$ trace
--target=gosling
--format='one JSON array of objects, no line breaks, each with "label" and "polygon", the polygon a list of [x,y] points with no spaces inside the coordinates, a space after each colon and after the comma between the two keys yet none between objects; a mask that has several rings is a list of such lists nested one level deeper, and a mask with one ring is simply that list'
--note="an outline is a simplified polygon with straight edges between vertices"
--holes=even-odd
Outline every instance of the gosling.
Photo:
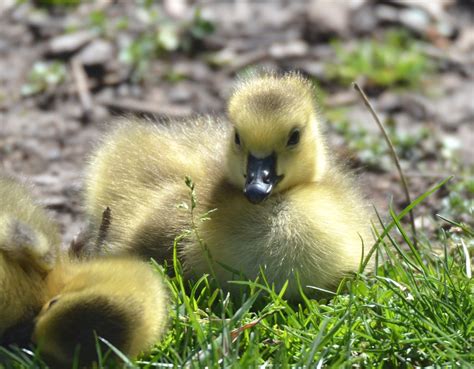
[{"label": "gosling", "polygon": [[[150,349],[166,332],[167,314],[169,303],[163,280],[153,272],[147,263],[133,258],[118,258],[112,257],[82,261],[71,260],[65,251],[60,251],[60,238],[58,230],[42,208],[35,204],[28,188],[12,178],[0,175],[0,289],[0,343],[24,343],[32,340],[37,343],[41,355],[49,364],[59,368],[70,367],[74,363],[89,366],[97,360],[96,337],[102,337],[125,354],[132,357]],[[25,338],[22,334],[30,321],[32,326],[30,337]],[[110,348],[103,344],[104,352]]]},{"label": "gosling", "polygon": [[50,274],[47,281],[47,300],[36,319],[33,335],[33,340],[38,346],[41,354],[49,364],[59,368],[70,367],[75,363],[81,366],[89,366],[98,360],[97,342],[104,353],[110,349],[109,344],[96,341],[96,337],[104,338],[110,344],[128,356],[133,357],[152,348],[161,338],[166,331],[169,303],[165,287],[161,279],[151,269],[147,263],[130,258],[104,258],[83,262],[70,262],[56,267]]},{"label": "gosling", "polygon": [[[142,121],[124,120],[108,135],[92,157],[86,180],[86,209],[90,225],[90,238],[95,239],[99,230],[102,212],[109,206],[113,220],[103,248],[110,254],[132,254],[147,258],[152,257],[161,262],[172,259],[174,239],[186,230],[196,230],[180,241],[178,253],[188,277],[211,273],[224,285],[238,274],[254,280],[264,268],[266,279],[280,289],[289,281],[286,296],[291,299],[300,299],[299,284],[305,293],[317,296],[316,289],[335,289],[343,277],[357,271],[371,241],[370,222],[366,206],[351,176],[335,163],[321,131],[312,85],[300,75],[292,73],[280,77],[268,74],[243,80],[237,86],[228,103],[228,122],[204,117],[188,121],[158,124]],[[190,216],[190,189],[185,184],[185,177],[192,178],[197,205]],[[200,221],[201,214],[209,214],[210,220]]]}]

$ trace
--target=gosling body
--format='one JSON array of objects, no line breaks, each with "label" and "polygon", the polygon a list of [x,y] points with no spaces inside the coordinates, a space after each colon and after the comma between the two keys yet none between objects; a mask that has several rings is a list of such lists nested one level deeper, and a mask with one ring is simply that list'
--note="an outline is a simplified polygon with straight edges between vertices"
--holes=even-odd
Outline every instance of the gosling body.
[{"label": "gosling body", "polygon": [[[371,239],[368,213],[351,176],[340,170],[330,157],[317,117],[312,88],[307,81],[294,73],[281,77],[266,75],[247,80],[238,85],[228,104],[228,122],[202,118],[183,123],[155,124],[137,121],[124,121],[110,134],[92,158],[86,185],[86,208],[90,221],[91,235],[98,232],[102,212],[107,207],[111,208],[112,220],[105,244],[109,254],[135,254],[163,261],[171,258],[174,239],[186,230],[195,229],[180,241],[178,251],[188,276],[214,273],[224,285],[237,273],[253,280],[263,268],[267,279],[279,289],[289,279],[287,297],[298,298],[298,279],[304,291],[312,294],[313,288],[334,289],[345,275],[358,270],[364,251],[363,242],[367,246]],[[190,190],[185,184],[184,177],[193,179],[197,205],[193,212],[194,218],[190,215]],[[198,217],[211,211],[210,220],[202,221]]]},{"label": "gosling body", "polygon": [[[59,368],[69,367],[74,363],[87,367],[97,360],[96,335],[104,338],[125,354],[133,357],[150,349],[165,334],[169,302],[162,278],[152,271],[148,263],[134,258],[119,258],[111,257],[92,260],[72,260],[65,251],[60,250],[60,236],[55,224],[49,219],[45,211],[34,203],[28,188],[10,177],[0,175],[0,343],[6,331],[9,337],[8,343],[23,343],[33,340],[38,346],[42,356],[49,364]],[[18,325],[28,326],[31,321],[32,332],[13,333]],[[102,348],[106,351],[110,348],[101,343]],[[30,337],[23,337],[24,333]]]}]

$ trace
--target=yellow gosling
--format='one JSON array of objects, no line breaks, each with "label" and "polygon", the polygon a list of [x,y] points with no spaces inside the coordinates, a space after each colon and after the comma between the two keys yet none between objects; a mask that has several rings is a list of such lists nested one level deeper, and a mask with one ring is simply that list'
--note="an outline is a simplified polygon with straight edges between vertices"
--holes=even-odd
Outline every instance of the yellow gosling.
[{"label": "yellow gosling", "polygon": [[[45,211],[34,203],[28,188],[9,177],[0,176],[0,343],[6,331],[9,336],[9,343],[15,343],[16,338],[25,341],[24,331],[11,333],[17,326],[34,320],[33,340],[38,344],[41,354],[48,363],[60,368],[71,366],[75,359],[81,366],[90,365],[97,360],[96,335],[104,338],[125,354],[133,357],[151,348],[165,333],[169,301],[162,278],[152,271],[148,263],[132,258],[103,258],[95,260],[71,261],[65,252],[59,253],[60,237],[55,225],[49,220]],[[108,349],[107,345],[101,344],[102,348]]]},{"label": "yellow gosling", "polygon": [[[162,336],[166,330],[169,303],[165,287],[160,277],[153,272],[147,263],[130,258],[126,259],[106,258],[86,262],[70,263],[59,266],[48,276],[48,300],[37,318],[33,338],[38,345],[41,353],[49,362],[58,367],[71,366],[75,361],[81,365],[90,365],[97,360],[96,336],[105,338],[108,342],[127,355],[133,357],[151,348]],[[103,352],[108,351],[108,346],[98,341]]]},{"label": "yellow gosling", "polygon": [[[205,118],[161,124],[139,121],[123,121],[106,138],[92,158],[86,185],[86,210],[89,215],[91,238],[96,239],[104,208],[111,208],[112,220],[105,242],[107,252],[113,254],[132,254],[161,261],[171,259],[173,240],[184,231],[192,228],[190,212],[176,205],[189,202],[189,191],[184,182],[186,175],[194,181],[198,204],[195,212],[197,232],[209,250],[212,263],[194,233],[180,242],[179,254],[188,276],[214,272],[223,284],[235,277],[230,270],[235,270],[253,280],[263,267],[267,278],[279,288],[289,279],[288,298],[299,298],[297,276],[305,292],[314,294],[314,288],[334,289],[343,277],[358,270],[363,253],[367,253],[371,244],[370,221],[365,203],[352,177],[336,164],[322,134],[314,101],[313,89],[309,82],[295,73],[279,77],[271,74],[246,79],[238,85],[228,103],[228,122]],[[197,216],[214,209],[209,221],[199,221]]]}]

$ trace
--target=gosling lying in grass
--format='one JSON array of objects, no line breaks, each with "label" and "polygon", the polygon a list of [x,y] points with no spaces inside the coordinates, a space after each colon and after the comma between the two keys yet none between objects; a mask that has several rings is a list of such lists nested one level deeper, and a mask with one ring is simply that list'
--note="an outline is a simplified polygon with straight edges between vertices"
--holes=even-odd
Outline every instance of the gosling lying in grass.
[{"label": "gosling lying in grass", "polygon": [[[110,343],[126,355],[133,357],[149,349],[159,341],[166,329],[168,305],[167,293],[161,280],[146,263],[130,258],[107,258],[84,262],[59,264],[48,276],[47,283],[48,300],[44,305],[36,320],[33,336],[33,340],[38,344],[41,353],[49,362],[61,367],[73,364],[75,360],[82,365],[88,365],[97,360],[96,336],[104,338]],[[104,349],[108,350],[106,345],[100,345]]]},{"label": "gosling lying in grass", "polygon": [[[162,261],[171,259],[174,239],[184,231],[195,227],[196,232],[180,241],[178,252],[187,275],[215,274],[222,283],[231,280],[235,271],[251,279],[255,278],[262,267],[268,280],[279,289],[289,279],[287,294],[288,298],[299,298],[297,278],[305,292],[312,294],[313,288],[334,289],[345,275],[358,270],[363,253],[367,254],[371,239],[369,216],[364,203],[352,178],[335,163],[321,130],[311,84],[296,73],[279,77],[267,74],[240,82],[228,103],[228,122],[205,118],[161,124],[132,120],[124,121],[106,137],[92,158],[86,183],[86,209],[90,222],[91,237],[95,238],[99,228],[102,213],[107,206],[111,209],[113,219],[106,241],[107,252],[114,254],[131,254]],[[186,176],[194,180],[197,203],[193,218],[177,204],[190,204],[190,193],[183,180]],[[198,216],[214,209],[208,221],[199,221]]]},{"label": "gosling lying in grass", "polygon": [[37,344],[41,354],[49,364],[61,368],[69,367],[73,364],[88,365],[97,360],[96,335],[103,338],[127,355],[134,356],[152,347],[164,333],[167,320],[168,298],[163,282],[150,268],[147,263],[130,258],[105,258],[89,261],[73,261],[59,251],[60,237],[55,225],[49,220],[43,209],[35,205],[26,187],[8,177],[0,176],[0,311],[0,340],[5,332],[22,323],[34,320],[32,338]]}]

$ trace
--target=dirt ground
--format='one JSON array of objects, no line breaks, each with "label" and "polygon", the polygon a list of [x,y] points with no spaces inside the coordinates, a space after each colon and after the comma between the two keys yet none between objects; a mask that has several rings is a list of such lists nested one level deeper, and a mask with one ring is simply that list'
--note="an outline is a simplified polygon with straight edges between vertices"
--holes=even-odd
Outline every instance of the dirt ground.
[{"label": "dirt ground", "polygon": [[[35,187],[35,193],[58,221],[67,245],[84,224],[81,208],[82,179],[88,156],[100,136],[114,121],[116,115],[133,114],[172,119],[198,114],[225,114],[225,102],[237,74],[250,67],[257,66],[281,71],[296,70],[314,79],[325,96],[321,110],[333,149],[357,171],[367,197],[385,216],[391,198],[397,210],[406,205],[396,169],[388,154],[380,155],[381,166],[371,166],[347,146],[350,140],[333,127],[326,113],[343,106],[351,124],[363,127],[377,138],[380,134],[368,111],[349,84],[335,83],[327,78],[325,64],[338,62],[329,40],[338,37],[346,48],[361,38],[375,37],[390,26],[406,28],[417,39],[423,40],[423,51],[437,66],[423,90],[386,88],[372,90],[361,75],[360,81],[383,121],[395,120],[397,133],[415,137],[421,127],[429,133],[415,143],[402,162],[412,197],[416,197],[435,183],[450,175],[456,175],[455,182],[470,177],[474,163],[474,37],[473,6],[468,1],[410,2],[388,1],[374,2],[361,0],[336,3],[329,1],[206,1],[201,4],[201,17],[214,26],[213,32],[207,23],[195,24],[195,5],[184,1],[165,1],[152,6],[159,18],[150,19],[150,9],[131,1],[95,1],[69,7],[39,7],[41,1],[23,2],[4,0],[0,6],[0,166],[2,171],[27,178]],[[149,58],[140,75],[135,67],[124,60],[124,46],[149,31],[171,24],[184,46],[174,47],[175,37],[163,38],[163,49],[160,55]],[[40,61],[48,63],[58,60],[65,69],[60,84],[51,80],[44,86],[32,87],[31,72]],[[421,224],[443,209],[443,199],[450,195],[448,190],[442,190],[416,211],[417,221]],[[118,24],[126,19],[128,25],[122,28]]]}]

